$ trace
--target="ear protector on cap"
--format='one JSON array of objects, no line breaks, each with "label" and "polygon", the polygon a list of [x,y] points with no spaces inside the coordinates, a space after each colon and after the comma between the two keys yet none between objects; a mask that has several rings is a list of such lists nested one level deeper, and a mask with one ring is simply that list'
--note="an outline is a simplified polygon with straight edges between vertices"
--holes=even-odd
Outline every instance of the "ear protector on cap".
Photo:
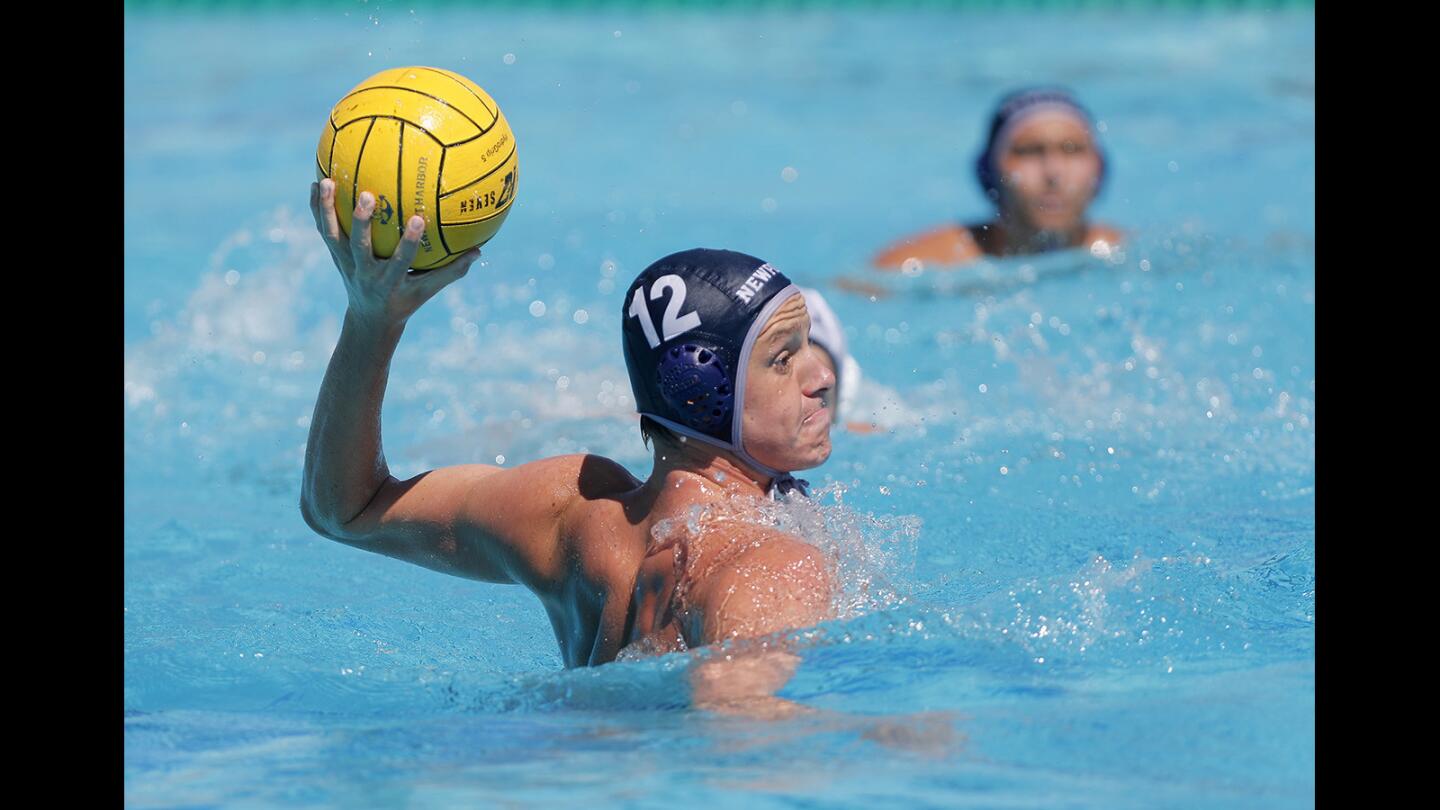
[{"label": "ear protector on cap", "polygon": [[697,430],[704,431],[729,425],[733,406],[733,391],[726,368],[715,351],[693,344],[674,345],[662,354],[658,369],[658,376],[661,396],[683,423]]}]

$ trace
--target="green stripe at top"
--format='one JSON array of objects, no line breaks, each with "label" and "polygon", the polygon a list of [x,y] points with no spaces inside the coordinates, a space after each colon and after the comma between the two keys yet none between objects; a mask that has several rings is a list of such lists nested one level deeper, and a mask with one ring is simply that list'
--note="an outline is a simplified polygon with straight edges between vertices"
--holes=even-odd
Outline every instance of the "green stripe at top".
[{"label": "green stripe at top", "polygon": [[755,9],[867,9],[871,10],[946,9],[1063,11],[1089,9],[1136,10],[1168,9],[1241,10],[1267,10],[1313,8],[1314,0],[408,0],[371,0],[367,3],[360,0],[124,0],[126,10],[160,11],[253,10],[329,7],[381,11],[402,6],[409,8],[517,8],[571,10],[600,9],[681,9],[731,11]]}]

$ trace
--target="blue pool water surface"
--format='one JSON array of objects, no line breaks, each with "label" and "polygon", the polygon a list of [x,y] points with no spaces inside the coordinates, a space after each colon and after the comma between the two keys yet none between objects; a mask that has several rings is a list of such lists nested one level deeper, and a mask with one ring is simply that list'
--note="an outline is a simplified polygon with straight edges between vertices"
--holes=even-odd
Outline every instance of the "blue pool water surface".
[{"label": "blue pool water surface", "polygon": [[[609,806],[1305,807],[1314,802],[1314,27],[1311,13],[796,12],[688,13],[427,10],[377,3],[284,12],[126,15],[124,798],[128,806],[508,806],[579,800]],[[845,556],[846,612],[808,635],[797,674],[780,695],[825,712],[771,723],[713,716],[686,708],[686,654],[564,671],[542,608],[522,588],[457,580],[315,537],[296,506],[308,422],[346,297],[305,207],[315,145],[329,105],[368,74],[409,63],[442,66],[470,75],[501,103],[518,139],[522,172],[515,209],[476,267],[413,317],[393,364],[384,420],[386,456],[401,478],[438,465],[594,451],[648,474],[619,348],[620,296],[633,275],[658,256],[692,246],[728,247],[763,256],[800,283],[821,288],[842,322],[888,433],[835,432],[832,460],[810,473],[826,532],[806,535]],[[1101,120],[1112,173],[1094,214],[1131,234],[1110,257],[1071,253],[882,279],[890,294],[870,299],[835,287],[896,236],[986,210],[968,169],[994,99],[1013,86],[1058,81],[1073,87]]]}]

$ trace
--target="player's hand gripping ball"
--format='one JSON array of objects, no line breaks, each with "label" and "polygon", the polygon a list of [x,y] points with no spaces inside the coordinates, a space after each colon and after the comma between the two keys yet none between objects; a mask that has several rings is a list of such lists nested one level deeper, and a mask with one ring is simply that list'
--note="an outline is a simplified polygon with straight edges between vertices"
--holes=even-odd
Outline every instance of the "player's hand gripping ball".
[{"label": "player's hand gripping ball", "polygon": [[336,182],[335,209],[340,227],[348,236],[357,195],[368,190],[377,198],[372,223],[372,242],[375,255],[388,258],[396,248],[408,217],[419,214],[426,224],[412,268],[418,271],[444,266],[469,249],[485,244],[500,229],[514,199],[518,177],[518,159],[513,132],[494,100],[478,85],[457,73],[430,67],[408,67],[381,71],[355,87],[335,105],[321,135],[317,151],[317,179],[331,178]]}]

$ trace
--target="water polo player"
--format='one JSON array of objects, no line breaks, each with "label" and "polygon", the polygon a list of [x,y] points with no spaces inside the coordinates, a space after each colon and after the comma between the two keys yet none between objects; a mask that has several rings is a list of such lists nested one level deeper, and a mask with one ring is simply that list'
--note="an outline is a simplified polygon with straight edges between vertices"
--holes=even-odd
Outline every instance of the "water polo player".
[{"label": "water polo player", "polygon": [[[724,512],[805,488],[789,473],[818,465],[830,455],[830,414],[825,404],[835,380],[809,342],[809,317],[800,290],[771,265],[741,253],[695,249],[662,258],[639,275],[624,298],[624,353],[644,431],[655,451],[650,478],[640,482],[616,462],[593,455],[556,456],[509,468],[476,464],[440,468],[402,482],[391,476],[382,451],[380,413],[390,363],[408,317],[443,287],[466,274],[479,252],[472,249],[450,266],[419,274],[407,272],[424,226],[413,216],[392,259],[378,259],[368,241],[374,196],[361,194],[350,238],[342,235],[334,211],[334,183],[326,180],[312,186],[311,208],[350,297],[340,337],[322,383],[307,444],[301,508],[308,525],[327,538],[454,575],[489,582],[522,584],[536,594],[547,611],[567,668],[611,662],[627,644],[650,652],[678,649],[816,624],[831,615],[832,567],[818,550],[796,538],[749,521],[726,522],[717,543],[687,543],[685,518],[714,505]],[[718,681],[723,690],[740,682],[727,677]]]},{"label": "water polo player", "polygon": [[1087,209],[1104,184],[1106,164],[1090,114],[1069,92],[1055,87],[1017,91],[1003,98],[991,119],[987,139],[975,162],[976,176],[984,192],[996,207],[995,218],[975,224],[953,223],[902,239],[877,254],[871,262],[881,270],[900,270],[918,263],[928,266],[958,265],[986,256],[1006,256],[1085,247],[1093,250],[1120,243],[1121,233],[1116,228],[1088,222]]}]

